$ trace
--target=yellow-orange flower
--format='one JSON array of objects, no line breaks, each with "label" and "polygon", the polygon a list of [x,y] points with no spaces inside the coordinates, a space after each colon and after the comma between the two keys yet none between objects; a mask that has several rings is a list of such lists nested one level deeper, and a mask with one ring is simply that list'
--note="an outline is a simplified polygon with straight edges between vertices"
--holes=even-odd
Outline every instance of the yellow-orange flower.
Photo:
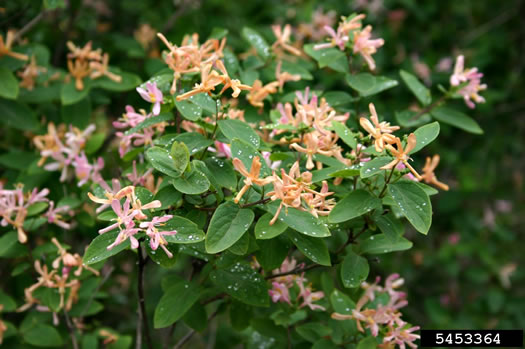
[{"label": "yellow-orange flower", "polygon": [[369,109],[371,114],[370,118],[371,122],[367,119],[363,117],[360,118],[360,125],[374,138],[374,142],[375,148],[377,152],[381,152],[384,150],[385,144],[392,144],[396,142],[396,137],[392,133],[400,128],[397,126],[390,126],[389,122],[384,122],[379,123],[378,116],[374,105],[370,102]]},{"label": "yellow-orange flower", "polygon": [[393,169],[401,161],[405,166],[409,168],[413,175],[420,181],[421,177],[413,167],[408,163],[409,157],[410,152],[415,148],[416,144],[416,137],[414,133],[411,133],[408,137],[406,146],[404,149],[399,138],[395,138],[396,148],[389,144],[385,146],[391,153],[395,158],[395,159],[386,165],[379,169]]},{"label": "yellow-orange flower", "polygon": [[6,36],[5,41],[4,43],[4,39],[2,35],[0,35],[0,57],[5,56],[9,56],[16,59],[25,61],[29,59],[27,55],[22,54],[15,52],[12,51],[12,46],[15,35],[15,31],[9,30]]},{"label": "yellow-orange flower", "polygon": [[248,172],[242,161],[238,158],[234,158],[233,161],[234,168],[239,172],[245,177],[244,181],[244,185],[237,195],[234,200],[235,203],[238,203],[241,198],[252,185],[257,185],[262,186],[270,183],[274,180],[271,176],[263,179],[259,178],[260,174],[261,167],[261,163],[258,156],[253,158],[251,166],[250,171]]},{"label": "yellow-orange flower", "polygon": [[437,154],[432,157],[427,157],[425,166],[423,168],[423,174],[421,177],[426,183],[431,184],[443,190],[448,191],[449,187],[448,185],[439,181],[436,176],[434,172],[435,169],[439,163],[441,157]]}]

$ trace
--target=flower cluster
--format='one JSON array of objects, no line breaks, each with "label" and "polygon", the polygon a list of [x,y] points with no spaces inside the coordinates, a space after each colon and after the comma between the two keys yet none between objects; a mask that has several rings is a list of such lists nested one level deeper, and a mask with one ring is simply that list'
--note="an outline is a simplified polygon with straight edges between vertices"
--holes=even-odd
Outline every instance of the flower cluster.
[{"label": "flower cluster", "polygon": [[371,39],[372,26],[368,25],[364,28],[362,28],[361,20],[367,17],[363,14],[362,14],[351,17],[343,17],[336,30],[334,30],[331,26],[327,25],[324,28],[325,32],[330,36],[330,42],[316,45],[313,48],[317,50],[334,47],[338,47],[341,51],[345,51],[346,48],[349,41],[352,45],[352,52],[355,54],[360,54],[368,65],[370,70],[375,70],[376,65],[372,55],[376,53],[378,48],[384,45],[384,39]]},{"label": "flower cluster", "polygon": [[67,56],[68,60],[67,64],[69,73],[75,80],[75,86],[77,90],[84,90],[84,78],[88,77],[92,79],[96,79],[105,76],[115,82],[120,83],[123,78],[109,70],[109,53],[103,53],[101,49],[93,50],[92,47],[92,42],[90,41],[83,47],[76,47],[73,42],[68,42],[66,47],[71,51]]},{"label": "flower cluster", "polygon": [[[142,109],[137,112],[133,107],[129,105],[125,108],[126,112],[118,120],[113,122],[113,126],[118,129],[122,130],[136,127],[144,121],[149,118],[160,113],[161,106],[160,105],[163,101],[163,95],[155,83],[147,83],[145,88],[137,88],[137,91],[143,99],[153,104],[153,109],[151,114]],[[153,139],[155,135],[163,133],[167,123],[165,122],[160,122],[133,132],[128,132],[118,131],[115,135],[120,138],[119,153],[121,158],[132,149],[132,146],[138,147],[143,146],[153,145]]]},{"label": "flower cluster", "polygon": [[21,79],[19,86],[31,91],[34,89],[36,82],[36,78],[42,73],[47,72],[47,68],[43,67],[37,65],[36,56],[33,55],[31,58],[29,63],[22,70],[17,72],[17,74]]},{"label": "flower cluster", "polygon": [[[323,311],[326,310],[323,306],[313,303],[325,297],[324,296],[324,292],[320,291],[313,292],[311,284],[306,284],[307,280],[304,276],[304,271],[301,275],[291,274],[273,277],[272,288],[268,291],[271,298],[274,303],[281,302],[286,303],[292,306],[292,299],[290,295],[290,289],[298,287],[298,294],[295,300],[299,303],[298,309],[308,306],[312,311],[318,309]],[[297,266],[297,261],[293,258],[289,259],[288,256],[283,262],[280,267],[272,272],[274,275],[278,275],[293,272],[302,266]]]},{"label": "flower cluster", "polygon": [[[416,348],[414,341],[421,337],[413,332],[419,330],[419,326],[411,327],[401,319],[402,314],[398,309],[407,306],[406,293],[395,290],[404,284],[404,279],[400,278],[398,274],[393,274],[386,278],[384,287],[379,285],[380,278],[378,277],[374,283],[370,284],[363,282],[361,286],[365,291],[350,314],[333,313],[332,318],[339,320],[352,320],[356,321],[357,327],[360,332],[365,332],[365,329],[369,329],[372,335],[376,337],[381,333],[383,336],[383,343],[378,347],[385,348],[392,348],[396,345],[403,349],[407,345],[412,348]],[[383,296],[389,299],[385,302],[377,301],[375,307],[370,303]]]},{"label": "flower cluster", "polygon": [[[89,198],[93,201],[107,207],[109,204],[116,215],[115,221],[116,222],[98,231],[100,235],[116,229],[119,229],[119,233],[114,242],[106,248],[109,250],[129,239],[131,244],[131,247],[135,249],[139,247],[139,242],[135,236],[139,233],[144,231],[150,240],[150,246],[152,250],[157,250],[159,246],[165,251],[169,258],[173,257],[172,253],[165,247],[168,243],[164,237],[176,234],[176,230],[159,230],[166,222],[172,218],[171,214],[160,217],[153,217],[151,221],[145,221],[148,217],[143,211],[159,208],[163,205],[158,199],[142,205],[140,198],[136,197],[135,186],[127,186],[121,189],[119,184],[112,189],[106,187],[105,198],[96,197],[92,193],[88,193]],[[125,199],[122,205],[121,199]]]},{"label": "flower cluster", "polygon": [[450,78],[450,84],[455,87],[459,86],[458,94],[462,96],[467,106],[472,109],[475,108],[475,103],[484,103],[485,99],[479,95],[479,92],[485,90],[488,86],[485,84],[481,84],[481,78],[483,77],[483,73],[479,72],[477,68],[472,68],[464,69],[464,55],[457,56],[453,74]]},{"label": "flower cluster", "polygon": [[[64,309],[67,311],[71,310],[72,306],[78,299],[78,292],[81,286],[80,277],[84,268],[98,276],[99,272],[86,265],[83,264],[81,256],[77,253],[71,254],[60,244],[56,238],[52,238],[52,242],[57,248],[58,257],[52,263],[51,271],[46,264],[42,264],[39,259],[34,262],[34,267],[39,276],[36,283],[25,289],[24,293],[25,297],[25,304],[17,309],[18,313],[24,311],[36,304],[40,304],[40,300],[34,296],[34,292],[38,289],[42,287],[46,288],[57,289],[60,296],[60,302],[57,309]],[[76,268],[74,272],[71,271]],[[66,294],[68,295],[66,300]]]},{"label": "flower cluster", "polygon": [[56,224],[66,229],[70,229],[70,225],[62,220],[60,213],[69,212],[69,207],[65,206],[54,208],[54,202],[47,199],[49,193],[49,189],[43,189],[39,192],[36,188],[28,193],[24,193],[22,185],[18,185],[15,189],[10,190],[6,189],[0,183],[0,215],[2,218],[0,225],[4,226],[10,225],[17,230],[19,243],[27,243],[27,235],[24,229],[24,224],[29,212],[30,206],[40,202],[44,203],[49,202],[49,209],[44,215],[48,220],[48,222]]},{"label": "flower cluster", "polygon": [[[90,125],[83,131],[69,124],[69,131],[66,132],[66,125],[62,124],[57,127],[50,121],[47,128],[47,134],[36,136],[33,138],[33,142],[40,152],[41,158],[38,164],[40,166],[44,165],[44,169],[51,171],[61,170],[60,182],[68,180],[70,167],[74,168],[75,175],[78,181],[78,186],[81,186],[91,180],[95,182],[100,178],[100,172],[104,166],[104,161],[101,156],[91,164],[86,156],[84,149],[89,136],[95,131],[95,125]],[[53,159],[53,162],[46,163],[47,158]]]},{"label": "flower cluster", "polygon": [[12,51],[12,47],[15,36],[15,31],[11,30],[7,31],[5,41],[3,35],[0,34],[0,57],[7,56],[9,56],[13,58],[19,60],[26,61],[30,58],[27,55]]}]

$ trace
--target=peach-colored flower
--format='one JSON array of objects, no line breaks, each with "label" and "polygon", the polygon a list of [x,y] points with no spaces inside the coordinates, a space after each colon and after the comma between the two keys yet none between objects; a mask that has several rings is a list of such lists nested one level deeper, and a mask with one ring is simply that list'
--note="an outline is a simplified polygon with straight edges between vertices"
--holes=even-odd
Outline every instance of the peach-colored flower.
[{"label": "peach-colored flower", "polygon": [[265,85],[264,86],[260,80],[255,80],[251,90],[246,97],[250,104],[256,107],[262,108],[264,105],[263,100],[269,95],[277,92],[277,88],[279,85],[279,81],[274,81]]},{"label": "peach-colored flower", "polygon": [[419,180],[422,178],[412,166],[408,163],[409,157],[410,152],[415,148],[416,144],[416,137],[414,133],[411,133],[407,139],[407,144],[404,149],[399,138],[395,138],[396,148],[389,144],[385,146],[395,158],[395,159],[386,165],[380,168],[385,170],[392,169],[400,162],[401,162],[407,166],[414,176]]},{"label": "peach-colored flower", "polygon": [[236,158],[233,159],[233,164],[235,169],[239,172],[245,177],[244,181],[244,185],[237,195],[234,200],[235,203],[238,203],[241,198],[252,185],[256,185],[263,186],[272,182],[274,178],[268,177],[264,179],[259,178],[260,174],[261,167],[261,163],[259,157],[257,156],[253,158],[249,173],[243,163],[240,159]]},{"label": "peach-colored flower", "polygon": [[354,54],[358,53],[364,58],[368,65],[371,70],[375,70],[376,67],[374,59],[373,60],[372,55],[378,51],[376,49],[384,45],[384,39],[375,39],[371,40],[371,32],[372,28],[369,24],[361,31],[356,31],[354,34],[354,41],[353,50]]},{"label": "peach-colored flower", "polygon": [[120,84],[122,77],[116,74],[109,71],[109,54],[105,53],[101,56],[101,61],[92,61],[88,64],[91,70],[90,79],[96,79],[103,76],[107,76],[110,79]]},{"label": "peach-colored flower", "polygon": [[275,52],[281,49],[296,56],[301,56],[302,52],[297,48],[290,44],[291,28],[291,24],[286,24],[283,29],[280,25],[272,25],[272,30],[277,40],[272,44],[272,48]]},{"label": "peach-colored flower", "polygon": [[284,87],[285,82],[292,81],[297,81],[301,80],[301,75],[297,74],[292,74],[288,72],[284,71],[285,72],[281,72],[282,62],[280,60],[276,67],[276,71],[275,75],[277,80],[279,84],[279,87],[282,91],[283,85]]},{"label": "peach-colored flower", "polygon": [[15,37],[15,31],[11,30],[8,30],[6,37],[4,42],[4,38],[0,33],[0,57],[5,56],[9,56],[16,59],[26,61],[30,58],[26,55],[12,51],[12,47],[13,41]]},{"label": "peach-colored flower", "polygon": [[423,168],[423,173],[421,177],[426,183],[431,184],[445,191],[449,190],[449,186],[446,184],[439,181],[436,176],[434,172],[435,169],[439,163],[440,159],[440,156],[436,154],[432,158],[427,156],[425,165]]},{"label": "peach-colored flower", "polygon": [[363,117],[360,118],[360,125],[374,138],[374,142],[375,148],[377,152],[381,152],[384,150],[385,144],[391,144],[395,143],[396,138],[392,133],[400,128],[397,126],[390,126],[390,123],[384,121],[379,124],[378,116],[374,105],[370,102],[369,109],[371,114],[370,118],[371,122],[367,119]]},{"label": "peach-colored flower", "polygon": [[19,82],[20,87],[26,88],[28,90],[33,90],[36,83],[36,79],[40,73],[44,73],[48,70],[44,67],[39,67],[36,62],[36,57],[33,55],[31,58],[30,63],[27,64],[22,71],[17,72],[17,74],[21,79],[20,84]]}]

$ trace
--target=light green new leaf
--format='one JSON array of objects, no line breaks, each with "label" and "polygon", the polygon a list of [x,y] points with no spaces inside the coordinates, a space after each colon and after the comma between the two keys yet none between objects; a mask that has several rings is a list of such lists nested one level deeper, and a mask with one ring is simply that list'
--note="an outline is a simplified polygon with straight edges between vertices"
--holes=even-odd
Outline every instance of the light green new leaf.
[{"label": "light green new leaf", "polygon": [[185,281],[181,281],[169,287],[161,298],[155,310],[154,317],[154,328],[163,328],[169,326],[179,320],[198,300],[201,294],[201,287],[194,283]]},{"label": "light green new leaf", "polygon": [[293,243],[307,258],[316,263],[327,266],[331,266],[331,262],[329,252],[324,240],[300,234],[294,231],[290,231],[287,233]]},{"label": "light green new leaf", "polygon": [[256,224],[255,229],[255,237],[258,239],[271,239],[283,233],[287,229],[287,225],[278,219],[273,225],[269,224],[273,217],[270,213],[266,213],[261,217],[259,218]]},{"label": "light green new leaf", "polygon": [[354,288],[359,287],[362,282],[365,281],[369,273],[369,265],[367,259],[354,253],[353,251],[349,250],[343,261],[341,265],[341,269],[340,274],[344,287],[349,288]]},{"label": "light green new leaf", "polygon": [[430,200],[428,195],[416,182],[410,181],[401,181],[388,184],[388,192],[403,214],[409,221],[413,225],[416,230],[426,235],[431,225],[432,217],[432,209]]},{"label": "light green new leaf", "polygon": [[364,190],[360,189],[352,192],[346,196],[340,201],[338,202],[329,215],[329,221],[332,223],[341,223],[360,216],[370,211],[381,207],[381,200]]},{"label": "light green new leaf", "polygon": [[334,121],[333,123],[332,121],[332,126],[337,135],[349,146],[353,149],[356,149],[357,145],[357,142],[353,133],[347,126],[339,122]]},{"label": "light green new leaf", "polygon": [[415,76],[403,70],[400,70],[400,75],[402,79],[407,86],[421,103],[425,106],[430,104],[432,100],[430,90],[423,85]]},{"label": "light green new leaf", "polygon": [[444,123],[448,124],[463,130],[475,134],[483,134],[483,131],[475,120],[463,113],[446,107],[438,107],[431,111],[431,115],[437,120]]},{"label": "light green new leaf", "polygon": [[242,209],[237,205],[229,201],[223,203],[217,208],[212,217],[210,223],[206,237],[205,245],[207,253],[214,254],[225,250],[237,242],[248,229],[253,221],[254,217],[253,211],[249,209]]},{"label": "light green new leaf", "polygon": [[244,303],[255,306],[267,307],[269,304],[269,299],[267,283],[261,275],[256,271],[252,269],[250,265],[244,262],[238,262],[225,269],[218,269],[211,272],[210,277],[211,281],[225,292],[234,298]]},{"label": "light green new leaf", "polygon": [[189,101],[184,100],[182,101],[176,101],[175,104],[176,107],[183,117],[189,120],[194,121],[199,120],[202,114],[202,109],[199,105],[192,103]]},{"label": "light green new leaf", "polygon": [[184,143],[187,147],[191,155],[193,155],[200,151],[204,150],[214,143],[213,141],[207,138],[201,134],[196,132],[190,132],[188,133],[183,133],[175,137],[174,140]]},{"label": "light green new leaf", "polygon": [[190,154],[188,148],[184,143],[180,142],[174,141],[171,148],[170,155],[173,160],[175,170],[180,173],[184,172],[188,166],[190,157]]}]

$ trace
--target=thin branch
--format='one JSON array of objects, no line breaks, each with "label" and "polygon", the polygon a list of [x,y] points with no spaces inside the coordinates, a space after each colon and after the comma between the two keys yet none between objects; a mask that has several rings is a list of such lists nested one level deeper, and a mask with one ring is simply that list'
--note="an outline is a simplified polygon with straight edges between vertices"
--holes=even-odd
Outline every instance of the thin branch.
[{"label": "thin branch", "polygon": [[19,40],[24,34],[30,30],[42,20],[47,13],[49,11],[43,11],[41,12],[29,22],[22,28],[18,31],[16,33],[14,37],[13,42],[15,42]]},{"label": "thin branch", "polygon": [[413,121],[418,119],[425,114],[429,113],[431,111],[436,107],[443,103],[448,97],[448,95],[444,95],[439,98],[439,99],[435,101],[431,104],[424,108],[420,111],[413,117],[409,120]]},{"label": "thin branch", "polygon": [[115,269],[113,265],[104,276],[95,290],[91,295],[88,301],[82,311],[79,317],[79,318],[83,318],[84,314],[88,311],[95,297],[98,293],[102,287],[109,278]]},{"label": "thin branch", "polygon": [[147,345],[149,349],[153,349],[149,328],[147,316],[145,305],[144,286],[144,269],[147,259],[143,257],[142,247],[139,240],[138,253],[138,279],[137,283],[138,295],[138,311],[137,328],[137,332],[136,349],[142,349],[142,333],[143,331],[145,336]]},{"label": "thin branch", "polygon": [[381,192],[378,197],[381,198],[383,197],[386,191],[387,186],[391,179],[394,172],[396,166],[394,166],[391,171],[389,176],[385,181],[385,183]]},{"label": "thin branch", "polygon": [[262,199],[255,202],[244,204],[238,205],[242,208],[250,207],[253,206],[261,204],[265,204],[271,200],[271,198],[264,198],[266,199]]},{"label": "thin branch", "polygon": [[70,335],[73,349],[77,349],[79,348],[76,336],[75,329],[69,317],[68,312],[64,309],[63,311],[65,319],[66,324],[68,328]]},{"label": "thin branch", "polygon": [[317,264],[312,264],[303,268],[297,268],[290,271],[276,274],[266,276],[265,278],[266,280],[289,275],[296,274],[309,270],[320,267],[323,267],[323,265]]}]

